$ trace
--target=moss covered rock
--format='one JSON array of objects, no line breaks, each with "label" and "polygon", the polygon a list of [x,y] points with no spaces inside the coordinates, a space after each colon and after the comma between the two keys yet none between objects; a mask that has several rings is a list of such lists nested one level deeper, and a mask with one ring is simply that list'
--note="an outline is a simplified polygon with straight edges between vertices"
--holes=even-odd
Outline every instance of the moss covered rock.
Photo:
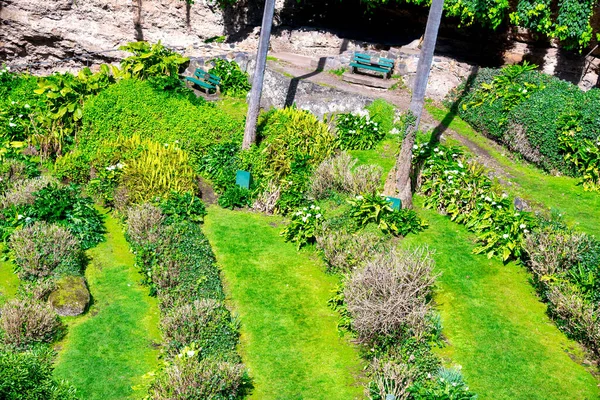
[{"label": "moss covered rock", "polygon": [[57,281],[57,289],[51,293],[48,300],[49,302],[57,313],[62,316],[76,316],[84,313],[90,301],[90,294],[84,278],[75,276],[66,276]]}]

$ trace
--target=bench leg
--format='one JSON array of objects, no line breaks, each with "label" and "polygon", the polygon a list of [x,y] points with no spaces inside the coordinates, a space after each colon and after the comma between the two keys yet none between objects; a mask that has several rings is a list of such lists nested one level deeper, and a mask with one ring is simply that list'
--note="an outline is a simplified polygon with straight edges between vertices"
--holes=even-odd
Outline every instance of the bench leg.
[{"label": "bench leg", "polygon": [[356,69],[358,68],[353,66],[352,69],[352,73],[355,74],[356,74],[358,70]]}]

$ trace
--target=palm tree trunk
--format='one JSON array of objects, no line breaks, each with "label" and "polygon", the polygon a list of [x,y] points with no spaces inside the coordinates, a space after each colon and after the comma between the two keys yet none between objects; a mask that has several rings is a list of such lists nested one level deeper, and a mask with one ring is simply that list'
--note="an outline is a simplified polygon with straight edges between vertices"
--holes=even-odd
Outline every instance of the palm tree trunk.
[{"label": "palm tree trunk", "polygon": [[412,163],[412,152],[424,105],[425,93],[430,72],[442,14],[443,10],[444,0],[432,0],[432,3],[429,14],[424,39],[422,44],[420,56],[417,68],[417,73],[410,106],[409,110],[415,118],[414,122],[407,127],[405,136],[403,140],[401,150],[396,165],[396,177],[397,187],[403,208],[412,208],[412,189],[410,176]]},{"label": "palm tree trunk", "polygon": [[266,0],[262,22],[261,33],[257,55],[252,87],[250,94],[249,103],[242,149],[249,149],[251,145],[256,142],[256,128],[260,107],[260,103],[263,85],[266,63],[274,12],[275,0]]}]

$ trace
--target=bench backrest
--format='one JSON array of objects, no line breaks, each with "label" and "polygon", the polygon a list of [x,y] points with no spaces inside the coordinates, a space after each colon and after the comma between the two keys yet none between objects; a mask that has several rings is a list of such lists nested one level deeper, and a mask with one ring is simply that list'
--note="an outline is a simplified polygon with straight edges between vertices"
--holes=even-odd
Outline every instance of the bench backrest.
[{"label": "bench backrest", "polygon": [[212,84],[216,86],[220,84],[221,78],[215,75],[209,73],[200,68],[196,68],[195,74],[198,78],[199,79],[203,80],[208,83]]},{"label": "bench backrest", "polygon": [[376,61],[372,59],[370,55],[356,52],[354,55],[354,62],[362,64],[375,64],[384,68],[392,69],[394,66],[394,60],[385,58],[380,56]]}]

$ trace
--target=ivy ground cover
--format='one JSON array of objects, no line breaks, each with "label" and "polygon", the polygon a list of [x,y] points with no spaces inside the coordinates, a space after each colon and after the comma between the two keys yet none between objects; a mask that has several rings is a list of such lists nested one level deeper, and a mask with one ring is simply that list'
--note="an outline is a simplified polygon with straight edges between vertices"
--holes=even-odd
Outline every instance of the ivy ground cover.
[{"label": "ivy ground cover", "polygon": [[209,209],[204,228],[222,270],[227,292],[233,309],[237,311],[241,320],[241,353],[256,386],[250,398],[261,399],[346,399],[360,398],[363,390],[359,382],[361,363],[357,350],[346,340],[339,336],[336,328],[337,314],[328,308],[327,301],[331,296],[338,279],[325,274],[324,267],[310,251],[297,252],[293,243],[285,243],[280,234],[282,219],[244,212],[235,212],[213,207]]},{"label": "ivy ground cover", "polygon": [[158,368],[159,349],[154,343],[160,343],[160,334],[158,330],[158,308],[156,299],[148,295],[148,289],[140,285],[139,271],[134,266],[133,257],[117,220],[108,214],[106,215],[107,241],[88,251],[91,260],[86,270],[86,276],[93,301],[88,312],[84,316],[67,319],[68,333],[65,339],[58,344],[62,349],[56,363],[55,375],[76,385],[78,395],[86,399],[107,399],[144,398],[145,390],[134,391],[133,386],[145,386],[144,375]]}]

